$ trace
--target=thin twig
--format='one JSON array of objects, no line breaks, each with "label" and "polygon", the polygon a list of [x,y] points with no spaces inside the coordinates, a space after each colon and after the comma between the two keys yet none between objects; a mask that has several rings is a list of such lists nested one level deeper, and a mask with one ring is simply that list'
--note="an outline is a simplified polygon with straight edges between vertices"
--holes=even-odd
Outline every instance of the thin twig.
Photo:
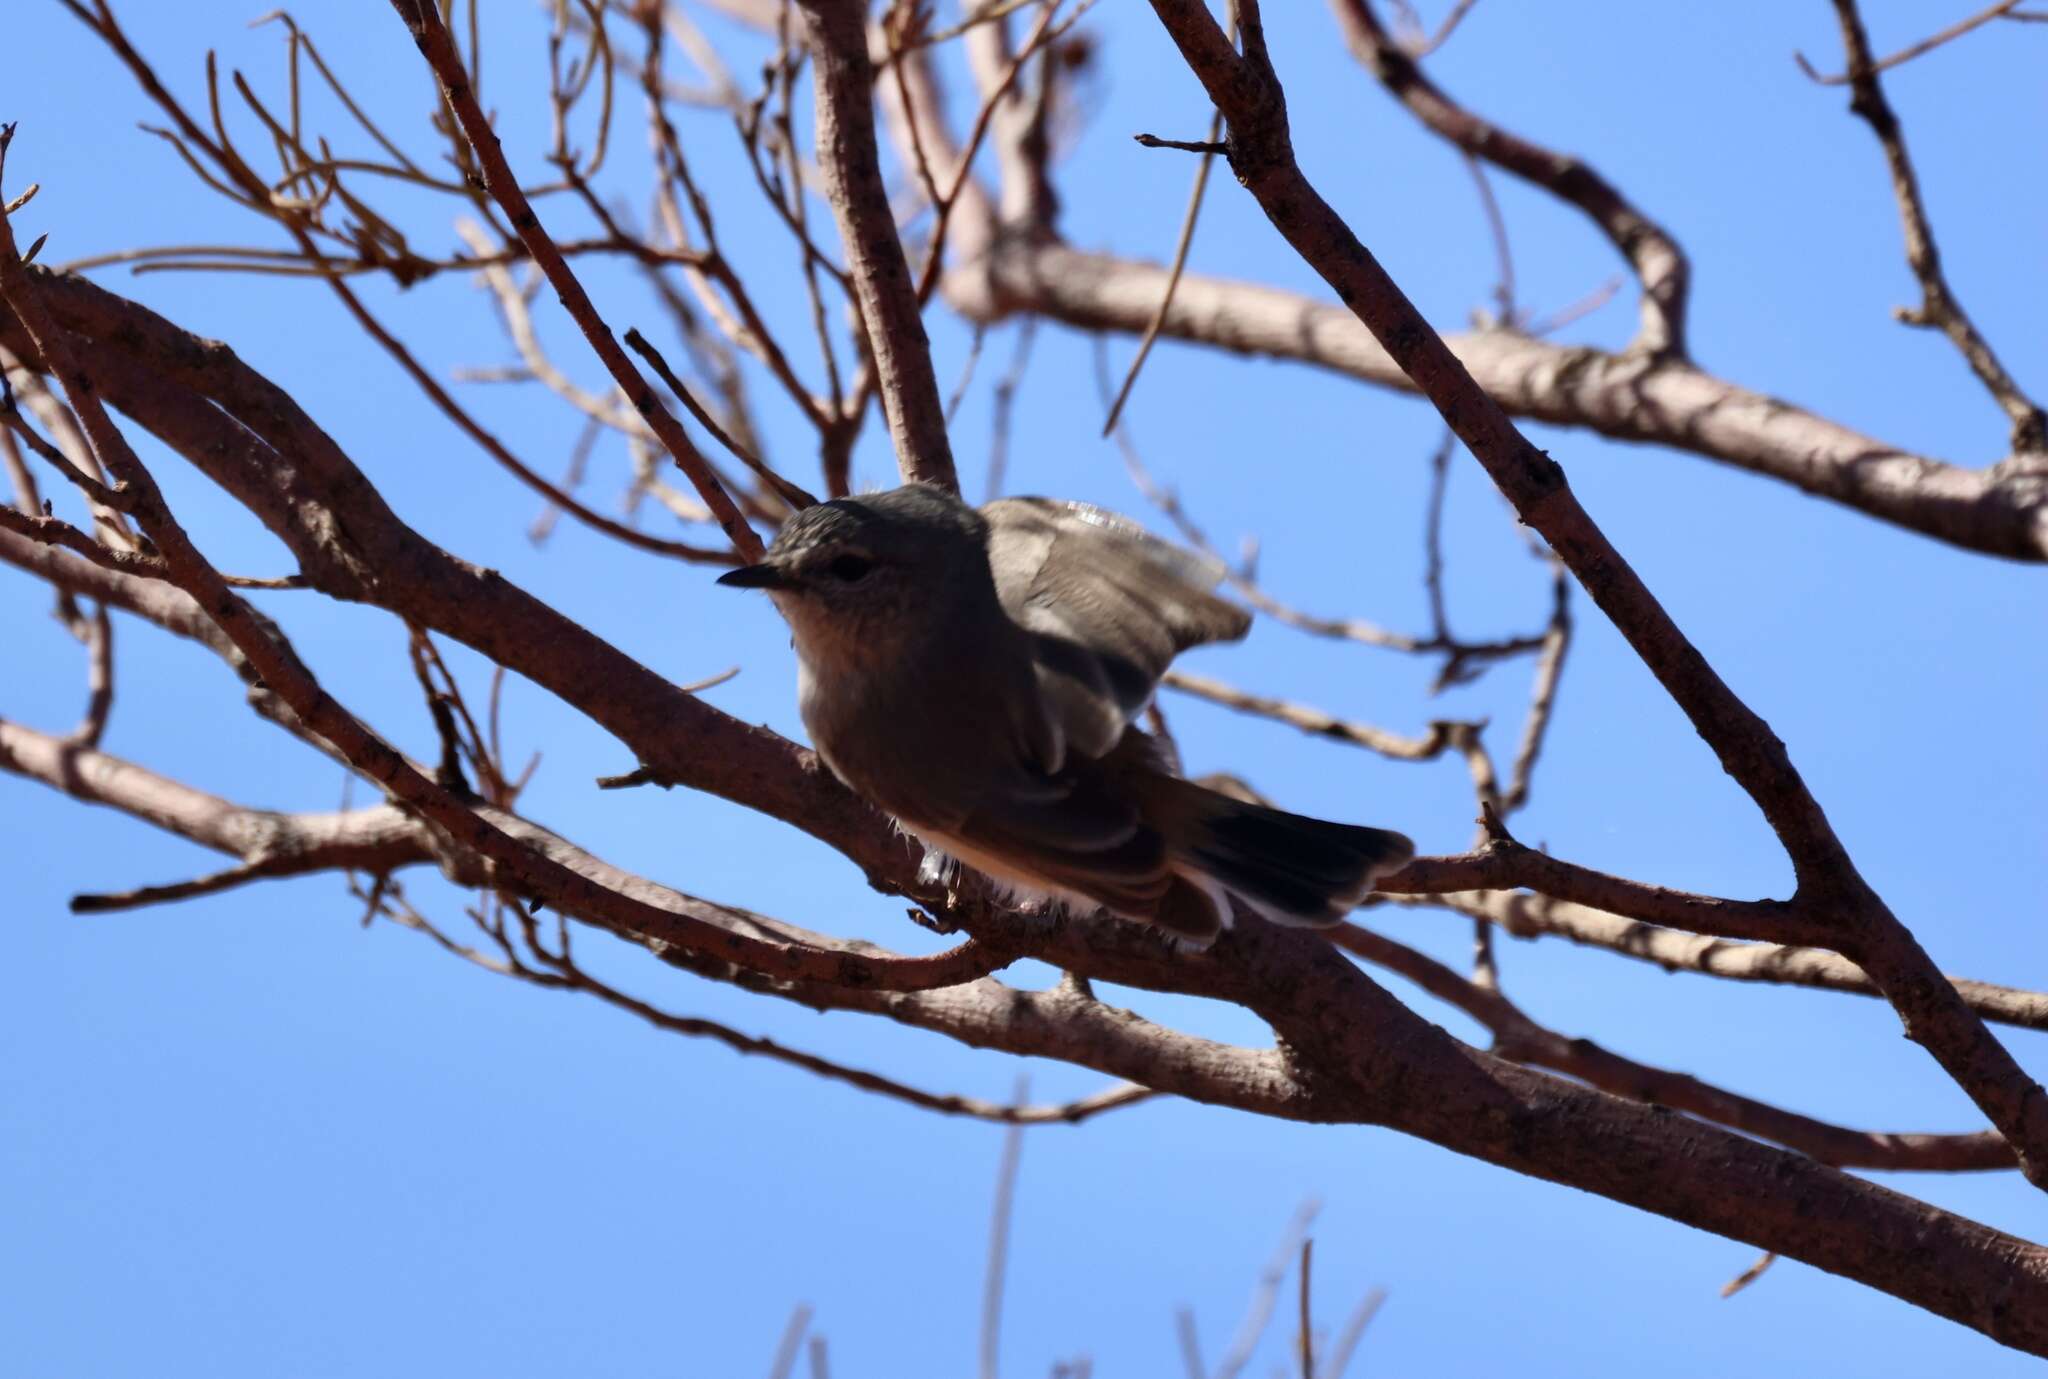
[{"label": "thin twig", "polygon": [[1169,671],[1161,682],[1165,686],[1234,710],[1272,719],[1310,734],[1359,747],[1395,760],[1418,761],[1432,760],[1456,744],[1455,724],[1447,720],[1434,721],[1423,738],[1406,738],[1361,722],[1340,719],[1318,708],[1245,692],[1213,679],[1181,671]]},{"label": "thin twig", "polygon": [[1314,1351],[1311,1306],[1311,1288],[1313,1239],[1307,1237],[1302,1241],[1299,1267],[1298,1292],[1298,1354],[1300,1379],[1315,1379]]},{"label": "thin twig", "polygon": [[1721,1287],[1720,1298],[1727,1299],[1745,1289],[1759,1279],[1779,1257],[1775,1252],[1765,1251],[1759,1258],[1741,1273]]},{"label": "thin twig", "polygon": [[[981,1313],[979,1344],[979,1379],[998,1379],[1000,1328],[1010,1231],[1024,1131],[1021,1124],[1011,1126],[1005,1134],[993,1202]],[[1019,1076],[1013,1101],[1020,1107],[1028,1100],[1028,1077]]]},{"label": "thin twig", "polygon": [[394,904],[377,911],[387,918],[434,939],[440,947],[494,972],[553,990],[581,992],[667,1032],[693,1038],[705,1038],[746,1056],[761,1056],[870,1093],[939,1114],[960,1116],[1010,1126],[1079,1124],[1103,1114],[1154,1099],[1160,1094],[1134,1083],[1118,1083],[1065,1103],[1005,1104],[962,1095],[930,1092],[877,1073],[840,1063],[760,1037],[747,1035],[717,1021],[669,1012],[603,982],[572,961],[557,954],[533,953],[546,970],[510,965],[453,942],[424,917]]},{"label": "thin twig", "polygon": [[[1914,166],[1907,151],[1903,128],[1885,96],[1878,74],[1886,64],[1874,61],[1856,0],[1833,0],[1849,63],[1845,80],[1852,88],[1851,110],[1869,124],[1881,144],[1901,217],[1907,261],[1923,293],[1919,307],[1894,309],[1895,318],[1908,325],[1937,328],[1951,340],[1977,378],[2011,422],[2013,450],[2023,453],[2048,451],[2048,416],[2018,385],[1978,330],[1947,282]],[[1995,16],[1981,13],[1968,27]]]},{"label": "thin twig", "polygon": [[0,507],[0,530],[10,530],[43,544],[60,547],[79,555],[104,569],[154,579],[167,579],[168,570],[163,561],[154,555],[112,549],[97,542],[88,534],[60,519],[50,516],[29,516],[10,506]]},{"label": "thin twig", "polygon": [[254,862],[228,868],[181,882],[134,888],[126,891],[107,893],[81,893],[73,895],[68,903],[70,911],[78,914],[107,913],[136,909],[187,899],[213,895],[277,875],[277,867],[274,863]]},{"label": "thin twig", "polygon": [[1571,643],[1573,628],[1570,604],[1571,585],[1563,566],[1553,560],[1553,612],[1532,680],[1531,702],[1509,775],[1509,784],[1501,796],[1499,806],[1503,813],[1514,813],[1525,806],[1529,798],[1535,768],[1551,722],[1563,668]]},{"label": "thin twig", "polygon": [[787,1379],[793,1369],[812,1315],[811,1305],[799,1302],[793,1309],[778,1343],[769,1372],[769,1379]]},{"label": "thin twig", "polygon": [[[1053,22],[1061,0],[1042,0],[1039,20],[984,98],[958,157],[950,185],[936,203],[932,235],[917,282],[916,293],[920,305],[929,301],[938,284],[947,232],[953,214],[972,175],[973,162],[997,112],[1031,58],[1060,39],[1092,6],[1095,0],[1082,0],[1075,11],[1057,24]],[[914,141],[920,138],[918,121],[905,92],[905,122]]]},{"label": "thin twig", "polygon": [[1000,497],[1005,484],[1011,439],[1011,424],[1015,398],[1032,355],[1032,346],[1036,338],[1037,317],[1027,315],[1018,328],[1009,365],[991,392],[991,433],[984,502]]},{"label": "thin twig", "polygon": [[[1875,74],[1902,65],[2017,9],[2022,0],[1999,0],[1995,4],[1936,33],[1888,56],[1860,66],[1852,56],[1850,68],[1840,74],[1822,75],[1799,51],[1794,53],[1794,61],[1810,79],[1824,86],[1841,86],[1853,84],[1860,73]],[[2022,20],[2038,17],[2030,15],[2015,15]]]},{"label": "thin twig", "polygon": [[97,505],[119,513],[127,505],[124,495],[73,463],[66,454],[38,433],[20,413],[10,381],[0,372],[0,425],[20,439],[34,455],[43,460],[70,484],[76,487]]},{"label": "thin twig", "polygon": [[1456,0],[1434,34],[1426,33],[1418,29],[1404,41],[1404,46],[1413,58],[1420,59],[1436,51],[1444,45],[1476,4],[1478,0]]},{"label": "thin twig", "polygon": [[[1255,609],[1286,625],[1313,635],[1356,642],[1412,654],[1444,653],[1447,658],[1440,684],[1471,677],[1464,672],[1470,667],[1539,650],[1544,643],[1541,636],[1514,637],[1490,642],[1461,642],[1442,634],[1419,638],[1385,629],[1361,619],[1332,619],[1305,612],[1273,597],[1245,570],[1226,561],[1174,493],[1159,483],[1142,460],[1125,420],[1120,419],[1113,433],[1129,476],[1142,495],[1171,522],[1190,546],[1217,561],[1225,580]],[[1095,339],[1094,368],[1098,394],[1106,407],[1111,397],[1106,347],[1099,334]]]},{"label": "thin twig", "polygon": [[1515,275],[1510,241],[1504,217],[1483,165],[1477,156],[1466,150],[1461,150],[1464,162],[1473,180],[1481,202],[1495,251],[1498,279],[1494,292],[1497,317],[1500,323],[1512,327],[1518,325],[1515,298]]},{"label": "thin twig", "polygon": [[732,437],[694,396],[656,348],[635,328],[629,328],[624,337],[626,344],[644,359],[696,420],[730,453],[795,511],[815,505],[819,500],[799,485],[776,473],[751,451]]},{"label": "thin twig", "polygon": [[478,105],[450,36],[431,0],[393,0],[418,48],[441,82],[443,94],[478,159],[483,183],[510,219],[521,240],[613,378],[685,472],[737,552],[747,561],[759,560],[764,547],[701,454],[620,347],[526,197],[506,161],[496,133]]},{"label": "thin twig", "polygon": [[1202,154],[1206,158],[1218,154],[1228,154],[1229,144],[1212,139],[1200,141],[1185,141],[1165,138],[1148,133],[1138,133],[1132,137],[1142,147],[1167,149]]},{"label": "thin twig", "polygon": [[106,603],[101,601],[94,604],[91,618],[80,618],[73,631],[85,645],[88,653],[87,706],[80,724],[66,739],[69,744],[92,749],[98,746],[105,732],[114,694],[113,635]]},{"label": "thin twig", "polygon": [[[1204,151],[1198,163],[1160,303],[1141,336],[1137,349],[1109,408],[1101,433],[1106,438],[1114,431],[1139,374],[1161,330],[1188,258],[1214,158],[1214,151]],[[1222,131],[1221,112],[1213,112],[1205,143],[1216,148]],[[1235,0],[1228,4],[1227,32],[1234,35],[1236,28]]]},{"label": "thin twig", "polygon": [[1260,1274],[1243,1319],[1229,1349],[1219,1362],[1211,1379],[1236,1379],[1251,1359],[1270,1322],[1281,1287],[1321,1203],[1310,1197],[1298,1207],[1284,1231],[1280,1244]]},{"label": "thin twig", "polygon": [[1201,1355],[1196,1319],[1191,1309],[1184,1306],[1176,1309],[1175,1319],[1176,1333],[1187,1379],[1208,1379]]},{"label": "thin twig", "polygon": [[1322,1360],[1317,1372],[1317,1379],[1342,1379],[1349,1366],[1352,1356],[1365,1330],[1386,1300],[1387,1294],[1383,1288],[1373,1287],[1362,1297]]}]

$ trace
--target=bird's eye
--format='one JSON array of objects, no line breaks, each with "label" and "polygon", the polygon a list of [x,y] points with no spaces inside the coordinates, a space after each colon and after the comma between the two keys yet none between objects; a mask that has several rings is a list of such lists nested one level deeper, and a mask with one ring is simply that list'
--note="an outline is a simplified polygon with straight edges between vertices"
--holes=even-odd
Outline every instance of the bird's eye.
[{"label": "bird's eye", "polygon": [[837,580],[847,583],[857,582],[866,577],[873,567],[871,561],[863,556],[852,554],[842,554],[831,561],[828,567],[829,573]]}]

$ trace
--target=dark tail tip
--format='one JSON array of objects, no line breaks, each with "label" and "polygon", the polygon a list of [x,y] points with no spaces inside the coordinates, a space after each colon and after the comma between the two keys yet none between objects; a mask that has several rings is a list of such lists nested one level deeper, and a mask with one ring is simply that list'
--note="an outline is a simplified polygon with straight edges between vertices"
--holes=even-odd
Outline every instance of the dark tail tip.
[{"label": "dark tail tip", "polygon": [[1193,846],[1185,849],[1186,859],[1272,921],[1297,926],[1326,927],[1338,923],[1361,902],[1378,878],[1404,866],[1415,854],[1413,843],[1400,832],[1334,823],[1218,797],[1197,828]]}]

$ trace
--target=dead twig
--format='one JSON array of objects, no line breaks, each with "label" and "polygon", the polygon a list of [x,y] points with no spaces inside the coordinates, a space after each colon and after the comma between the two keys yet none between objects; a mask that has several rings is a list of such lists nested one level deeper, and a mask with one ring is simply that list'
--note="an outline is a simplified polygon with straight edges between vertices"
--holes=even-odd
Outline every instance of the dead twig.
[{"label": "dead twig", "polygon": [[[1878,72],[1915,54],[1910,51],[1881,63],[1874,60],[1856,0],[1833,0],[1850,67],[1843,79],[1852,89],[1851,110],[1869,125],[1881,144],[1901,218],[1907,261],[1923,293],[1920,306],[1895,308],[1894,316],[1904,324],[1937,329],[1948,337],[1979,381],[2010,420],[2013,450],[2022,453],[2048,452],[2048,415],[2020,388],[1971,320],[1946,279],[1916,172],[1906,146],[1904,130],[1883,91]],[[1989,19],[2009,6],[1999,6],[1930,41],[1930,47]]]}]

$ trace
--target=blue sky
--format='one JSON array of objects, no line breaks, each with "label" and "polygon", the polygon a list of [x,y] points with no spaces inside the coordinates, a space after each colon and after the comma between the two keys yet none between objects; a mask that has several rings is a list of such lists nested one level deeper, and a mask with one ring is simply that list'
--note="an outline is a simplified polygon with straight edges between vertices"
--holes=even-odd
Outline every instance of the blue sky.
[{"label": "blue sky", "polygon": [[[0,778],[11,857],[0,995],[0,1337],[23,1375],[722,1374],[763,1372],[791,1307],[810,1303],[839,1375],[960,1373],[973,1363],[986,1217],[1003,1132],[890,1104],[462,966],[394,927],[362,928],[337,879],[309,879],[126,916],[70,917],[67,896],[196,875],[218,861],[142,825]],[[1172,1372],[1174,1308],[1192,1307],[1213,1362],[1290,1212],[1316,1197],[1316,1315],[1332,1326],[1371,1285],[1390,1290],[1360,1357],[1375,1372],[2021,1374],[2022,1357],[1893,1300],[1791,1263],[1726,1303],[1716,1290],[1755,1257],[1749,1248],[1370,1128],[1303,1128],[1169,1101],[1025,1138],[1004,1333],[1003,1372],[1022,1376],[1085,1352],[1101,1374]],[[1535,427],[1592,512],[1718,668],[1782,736],[1869,878],[1947,970],[2043,988],[2048,629],[2039,571],[1953,550],[1694,458]],[[1829,6],[1511,5],[1495,0],[1430,65],[1445,85],[1509,128],[1588,157],[1682,240],[1695,262],[1694,343],[1701,365],[1902,446],[1973,465],[2004,455],[2004,422],[1944,341],[1887,318],[1914,295],[1875,141],[1790,55],[1840,65]],[[787,642],[766,605],[563,524],[544,550],[522,534],[535,506],[348,326],[331,294],[299,280],[100,271],[101,281],[234,348],[296,394],[419,529],[557,603],[679,682],[741,666],[712,701],[797,734]],[[1222,542],[1257,534],[1268,588],[1314,610],[1421,628],[1421,511],[1436,420],[1421,404],[1308,371],[1161,346],[1127,415],[1148,460]],[[1888,1129],[1975,1129],[1977,1116],[1877,1002],[1676,976],[1556,942],[1502,945],[1506,988],[1539,1020],[1846,1124]],[[1608,626],[1584,604],[1552,740],[1519,833],[1579,862],[1666,884],[1741,896],[1784,893],[1789,872],[1761,820]],[[2042,132],[2040,28],[1996,25],[1891,76],[1955,289],[2021,381],[2048,388],[2046,184],[2014,169]],[[53,263],[137,244],[271,242],[134,125],[155,116],[111,58],[51,0],[30,0],[9,22],[10,185],[44,184],[26,219]],[[512,753],[544,752],[526,809],[615,861],[698,893],[908,948],[926,942],[840,858],[770,821],[680,792],[598,793],[590,779],[631,765],[619,745],[535,688],[515,681],[505,697]],[[1434,320],[1452,328],[1488,297],[1493,256],[1464,167],[1351,65],[1320,5],[1268,6],[1303,165]],[[1192,163],[1130,144],[1130,132],[1200,137],[1202,97],[1142,5],[1104,4],[1087,21],[1104,42],[1059,179],[1070,241],[1156,259],[1170,253]],[[332,808],[339,772],[242,711],[237,686],[207,654],[124,622],[110,751],[251,805]],[[1192,769],[1234,769],[1297,809],[1400,827],[1431,852],[1463,846],[1472,806],[1457,764],[1393,765],[1176,698],[1166,703]],[[815,1016],[658,970],[588,939],[590,961],[647,998],[937,1088],[1003,1098],[1024,1070],[1040,1098],[1087,1092],[1094,1075],[981,1053],[851,1015]],[[1245,644],[1192,657],[1200,671],[1408,732],[1444,714],[1518,723],[1526,665],[1430,701],[1429,666],[1260,624]],[[1011,487],[1143,509],[1100,429],[1088,339],[1044,329],[1017,405]],[[266,597],[332,690],[410,751],[433,741],[389,617],[284,593]],[[1455,625],[1474,636],[1535,626],[1546,591],[1500,501],[1462,455],[1449,491],[1449,591]],[[257,5],[128,3],[122,15],[173,90],[198,100],[205,49],[277,93],[282,39]],[[80,712],[80,657],[30,580],[0,569],[0,715],[61,732]],[[429,91],[413,48],[385,6],[321,0],[294,13],[393,127],[416,127]],[[1544,311],[1580,297],[1619,267],[1593,230],[1541,196],[1499,179],[1523,302]],[[800,290],[717,116],[683,133],[772,318],[805,341]],[[510,360],[483,296],[454,278],[364,295],[437,371]],[[537,177],[545,140],[539,19],[505,4],[484,82],[516,166]],[[1325,294],[1227,177],[1214,182],[1192,267]],[[151,450],[180,518],[225,569],[281,573],[284,552],[225,498]],[[538,390],[472,384],[462,395],[534,465],[558,470],[579,423]],[[2048,1236],[2042,1197],[2008,1176],[1901,1181],[1905,1189],[2036,1240]],[[1009,334],[996,332],[954,436],[975,493]],[[664,327],[633,274],[592,264],[584,276],[615,326]],[[1137,1008],[1222,1039],[1265,1040],[1244,1012],[1131,994]],[[1462,963],[1464,923],[1428,912],[1374,917],[1395,936]],[[1865,6],[1881,52],[1960,15],[1902,1]],[[421,245],[454,247],[447,204],[394,197]],[[550,304],[541,322],[558,360],[588,384],[600,375]],[[808,480],[801,425],[768,406],[770,451]],[[1619,346],[1634,322],[1625,297],[1568,334]],[[627,125],[606,186],[639,202],[638,129]],[[968,332],[933,313],[941,384],[957,377]],[[891,481],[877,421],[856,460],[862,483]],[[627,470],[606,446],[587,494],[607,507]],[[412,892],[431,913],[458,921],[461,896],[421,877]],[[2048,1072],[2040,1035],[2000,1031],[2029,1067]],[[1393,983],[1458,1035],[1474,1028]],[[1279,1324],[1251,1373],[1281,1362]]]}]

